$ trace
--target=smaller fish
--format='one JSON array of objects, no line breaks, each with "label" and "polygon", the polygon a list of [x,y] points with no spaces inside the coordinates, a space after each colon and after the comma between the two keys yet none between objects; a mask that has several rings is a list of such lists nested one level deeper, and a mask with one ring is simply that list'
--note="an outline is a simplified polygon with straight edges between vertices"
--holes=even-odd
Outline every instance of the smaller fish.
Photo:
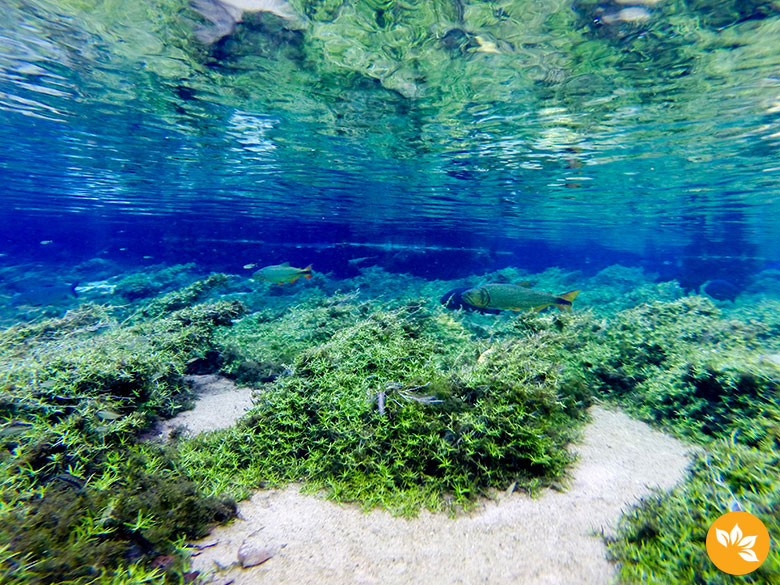
[{"label": "smaller fish", "polygon": [[243,267],[243,269],[248,270],[256,267],[258,265],[255,263],[248,263],[250,264],[245,264]]},{"label": "smaller fish", "polygon": [[42,240],[41,242],[40,240],[40,245],[49,245],[53,243],[53,240]]},{"label": "smaller fish", "polygon": [[86,484],[86,480],[82,478],[69,473],[65,473],[54,476],[52,479],[66,484],[74,488],[78,491],[82,490]]},{"label": "smaller fish", "polygon": [[114,294],[116,288],[116,284],[110,284],[106,281],[95,281],[74,287],[74,291],[79,295],[85,293],[91,293],[105,295],[109,295]]},{"label": "smaller fish", "polygon": [[121,418],[121,415],[112,410],[108,409],[103,409],[96,413],[97,417],[105,421],[112,421]]},{"label": "smaller fish", "polygon": [[373,259],[378,258],[375,256],[371,256],[367,257],[364,257],[352,258],[347,261],[349,265],[353,265],[354,266]]},{"label": "smaller fish", "polygon": [[282,263],[284,264],[267,266],[255,272],[251,277],[256,280],[278,284],[291,283],[295,282],[298,278],[303,277],[308,279],[312,279],[312,264],[309,265],[305,268],[298,268],[290,266],[288,262]]},{"label": "smaller fish", "polygon": [[624,8],[616,12],[612,12],[602,15],[601,20],[606,24],[611,25],[619,22],[634,23],[639,23],[648,21],[651,17],[650,11],[641,6],[630,6],[632,7]]}]

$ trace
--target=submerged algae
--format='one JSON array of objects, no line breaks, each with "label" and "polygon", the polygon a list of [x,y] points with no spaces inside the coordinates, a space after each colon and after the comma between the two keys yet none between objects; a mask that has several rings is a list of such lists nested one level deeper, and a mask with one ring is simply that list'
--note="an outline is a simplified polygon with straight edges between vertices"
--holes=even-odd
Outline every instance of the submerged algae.
[{"label": "submerged algae", "polygon": [[156,296],[182,285],[187,278],[186,273],[194,268],[194,263],[180,265],[168,266],[157,266],[147,267],[144,271],[127,275],[117,282],[114,292],[132,301]]},{"label": "submerged algae", "polygon": [[780,486],[777,459],[780,448],[780,376],[776,367],[760,356],[778,348],[776,332],[780,324],[776,313],[763,312],[763,321],[726,320],[710,300],[700,297],[686,297],[673,302],[644,304],[617,314],[599,337],[598,344],[583,348],[584,377],[591,388],[609,400],[614,400],[629,412],[701,446],[688,480],[673,490],[644,500],[622,518],[616,538],[607,538],[610,555],[619,565],[621,578],[627,583],[668,584],[696,584],[713,579],[725,582],[780,583],[780,558],[775,550],[757,572],[741,578],[727,576],[715,569],[706,555],[704,543],[709,525],[728,510],[734,496],[748,511],[758,516],[771,531],[777,528]]},{"label": "submerged algae", "polygon": [[719,310],[707,299],[700,297],[686,297],[671,303],[652,303],[619,313],[598,344],[586,349],[585,353],[590,354],[588,376],[593,386],[605,395],[617,398],[629,411],[683,433],[691,439],[702,440],[727,436],[738,429],[742,441],[754,446],[764,442],[767,450],[780,447],[776,430],[780,424],[780,386],[775,369],[762,361],[761,354],[779,346],[770,324],[722,319]]},{"label": "submerged algae", "polygon": [[548,341],[544,335],[527,332],[526,343],[509,343],[492,359],[479,360],[480,354],[468,347],[471,332],[447,315],[433,313],[421,305],[412,303],[396,308],[375,307],[358,322],[340,329],[328,341],[312,342],[293,359],[286,374],[260,388],[256,406],[236,428],[196,438],[181,445],[181,456],[189,473],[214,494],[227,490],[240,493],[262,484],[305,480],[311,489],[324,488],[331,498],[357,501],[368,507],[380,504],[399,513],[415,513],[421,505],[441,509],[450,497],[459,505],[467,505],[490,488],[503,488],[516,481],[528,489],[560,480],[571,458],[565,447],[576,427],[572,422],[583,417],[587,394],[578,394],[554,357],[537,355]]},{"label": "submerged algae", "polygon": [[190,361],[209,348],[214,328],[242,314],[241,305],[220,301],[216,304],[189,306],[151,318],[123,314],[120,309],[87,305],[66,314],[63,318],[16,326],[0,333],[4,374],[0,415],[4,420],[26,423],[23,432],[1,437],[0,504],[0,574],[4,583],[99,582],[122,582],[126,565],[133,564],[135,574],[163,578],[163,572],[149,566],[154,556],[176,552],[179,538],[201,536],[208,525],[229,518],[236,510],[230,500],[204,496],[166,450],[158,446],[137,444],[138,432],[158,416],[170,416],[189,398],[181,378]]},{"label": "submerged algae", "polygon": [[[729,489],[771,526],[776,478],[749,485],[736,478],[759,481],[755,470],[777,457],[779,424],[777,368],[759,356],[776,351],[777,316],[770,308],[734,309],[726,318],[709,299],[684,296],[677,283],[651,283],[646,275],[615,267],[589,280],[573,274],[583,288],[583,306],[606,299],[608,304],[568,315],[485,316],[442,313],[428,300],[416,304],[417,312],[363,303],[359,318],[348,302],[343,306],[350,321],[339,336],[340,315],[318,317],[326,329],[325,342],[302,335],[288,369],[275,383],[262,386],[258,409],[238,429],[185,445],[183,455],[197,477],[214,491],[305,479],[311,489],[323,488],[333,497],[386,507],[410,514],[420,506],[450,506],[448,491],[459,505],[523,472],[511,467],[502,439],[515,433],[514,442],[524,443],[522,427],[534,414],[550,415],[547,438],[554,438],[557,423],[578,418],[583,405],[594,399],[606,399],[678,435],[705,445],[690,479],[673,492],[646,500],[626,517],[608,546],[628,583],[652,572],[658,576],[654,583],[676,583],[701,571],[702,553],[677,556],[674,538],[688,538],[684,546],[697,548],[713,517],[723,513],[721,495]],[[417,465],[408,444],[435,460],[449,432],[458,437],[449,453],[455,464],[434,470]],[[556,396],[556,408],[547,412],[528,398],[534,387],[543,396]],[[768,583],[777,578],[777,562],[772,557],[758,575]],[[238,470],[238,475],[215,473],[213,468],[229,462]],[[271,352],[272,325],[263,334],[265,352]],[[406,476],[393,464],[396,458],[416,474]],[[444,413],[448,422],[443,436],[435,420]],[[382,417],[376,397],[384,395],[386,414]],[[567,441],[547,443],[548,455]],[[694,494],[712,491],[709,503]],[[426,492],[421,481],[441,492]],[[535,275],[534,280],[544,282],[551,275]],[[295,310],[306,314],[305,301]],[[719,474],[711,473],[716,460]]]},{"label": "submerged algae", "polygon": [[[10,583],[50,579],[32,570],[43,546],[72,541],[44,569],[70,575],[77,583],[99,577],[106,582],[139,556],[147,560],[133,569],[151,571],[148,557],[177,549],[172,541],[232,514],[223,494],[244,495],[254,488],[299,480],[336,498],[413,515],[421,506],[452,511],[513,482],[529,490],[562,483],[571,457],[566,448],[592,399],[606,398],[679,434],[706,443],[723,481],[754,510],[771,510],[775,480],[753,485],[747,461],[770,461],[778,446],[777,368],[758,356],[777,351],[777,318],[769,308],[755,314],[760,320],[727,320],[710,301],[696,296],[623,308],[657,293],[677,297],[680,288],[650,282],[640,273],[614,269],[593,278],[555,273],[530,276],[536,282],[575,280],[584,287],[582,309],[571,314],[471,315],[443,311],[433,295],[378,301],[357,294],[324,296],[322,290],[301,291],[292,298],[267,298],[269,307],[234,324],[244,309],[238,302],[221,301],[192,306],[220,276],[152,301],[126,316],[117,308],[86,306],[59,319],[12,328],[0,335],[0,345],[9,370],[0,407],[6,420],[32,424],[2,437],[3,481],[0,533],[10,545],[0,551],[0,572]],[[179,375],[193,367],[216,369],[257,385],[256,407],[234,428],[181,441],[169,447],[134,444],[137,432],[157,416],[172,414],[188,398]],[[650,568],[659,575],[695,573],[699,557],[673,557],[661,535],[680,535],[679,509],[704,505],[693,494],[705,480],[696,470],[691,480],[674,493],[647,501],[627,519],[610,548],[628,581]],[[701,534],[708,512],[685,519],[685,530]],[[98,546],[94,566],[81,573],[89,546]],[[584,308],[597,299],[610,299],[608,312]],[[636,556],[636,546],[648,546],[659,554]],[[609,294],[609,277],[615,277],[622,292]],[[770,563],[762,574],[774,579],[776,568]],[[131,484],[147,486],[145,495],[131,491]],[[454,284],[423,285],[432,292]],[[733,434],[732,444],[717,443]]]},{"label": "submerged algae", "polygon": [[619,522],[617,537],[606,538],[610,559],[618,564],[621,582],[649,585],[696,585],[702,583],[742,583],[771,584],[780,582],[780,552],[773,546],[767,559],[755,572],[742,576],[727,575],[715,567],[707,556],[705,543],[708,529],[717,518],[729,511],[732,501],[738,501],[740,506],[760,519],[771,534],[777,534],[780,529],[780,460],[775,452],[750,448],[725,438],[709,445],[706,452],[696,453],[688,481],[668,492],[660,492],[643,500],[640,505],[626,512]]}]

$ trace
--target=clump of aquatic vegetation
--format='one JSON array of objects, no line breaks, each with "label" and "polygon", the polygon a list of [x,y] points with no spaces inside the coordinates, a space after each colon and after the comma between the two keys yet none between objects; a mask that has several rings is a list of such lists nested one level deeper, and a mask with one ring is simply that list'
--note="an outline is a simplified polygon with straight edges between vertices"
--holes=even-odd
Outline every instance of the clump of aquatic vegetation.
[{"label": "clump of aquatic vegetation", "polygon": [[[477,282],[421,283],[394,298],[357,291],[361,277],[335,285],[322,276],[309,288],[259,286],[244,296],[263,308],[249,315],[238,294],[218,295],[232,286],[226,276],[217,274],[126,308],[86,304],[58,318],[17,325],[0,333],[0,354],[5,375],[0,396],[0,578],[9,583],[44,583],[58,580],[135,583],[166,574],[173,580],[187,571],[179,553],[187,541],[234,514],[233,500],[260,488],[294,481],[332,498],[411,515],[423,507],[454,512],[497,490],[522,489],[534,494],[544,485],[564,489],[573,458],[567,447],[586,420],[586,407],[598,399],[612,402],[702,447],[688,481],[669,493],[657,493],[626,514],[608,547],[627,583],[655,574],[657,583],[697,583],[684,577],[708,571],[698,547],[711,520],[727,510],[733,498],[773,529],[777,515],[776,455],[780,438],[778,317],[771,300],[752,307],[721,308],[701,296],[686,296],[675,283],[658,283],[641,270],[613,267],[589,278],[555,269],[534,276],[509,268],[480,280],[499,282],[529,280],[539,289],[582,287],[576,311],[485,315],[446,311],[438,302],[440,291]],[[255,407],[232,428],[162,445],[140,440],[141,433],[160,417],[168,417],[185,408],[191,398],[183,374],[217,371],[255,388]],[[390,290],[397,277],[372,268],[373,290]],[[779,573],[776,553],[755,576],[770,583]]]},{"label": "clump of aquatic vegetation", "polygon": [[230,498],[208,497],[183,471],[168,447],[138,441],[139,434],[158,417],[173,415],[191,398],[181,376],[212,347],[214,330],[240,316],[244,310],[240,303],[219,301],[200,305],[176,303],[179,308],[148,318],[141,313],[123,314],[119,309],[87,304],[58,318],[14,326],[0,333],[0,360],[4,374],[0,389],[0,579],[3,583],[102,582],[136,582],[163,575],[163,570],[150,565],[154,558],[171,558],[164,563],[169,569],[182,565],[175,555],[184,539],[203,535],[209,525],[231,518],[236,508]]},{"label": "clump of aquatic vegetation", "polygon": [[[181,453],[189,472],[213,493],[240,490],[266,483],[306,481],[311,489],[325,489],[330,497],[413,514],[423,505],[437,510],[451,502],[465,507],[492,488],[504,489],[513,484],[529,489],[560,482],[572,458],[566,449],[590,399],[574,372],[564,365],[567,349],[574,345],[582,322],[550,316],[529,316],[514,325],[515,338],[489,342],[462,320],[428,306],[424,300],[396,307],[344,302],[329,309],[332,320],[342,314],[350,324],[334,330],[332,323],[320,337],[304,334],[306,342],[274,381],[259,387],[256,407],[233,429],[202,436],[183,445]],[[252,332],[238,328],[235,334],[251,340]],[[282,321],[277,326],[295,327]]]},{"label": "clump of aquatic vegetation", "polygon": [[591,356],[587,370],[591,386],[605,396],[615,398],[636,415],[662,424],[694,440],[704,441],[728,436],[738,430],[740,442],[769,450],[780,447],[780,405],[778,401],[778,366],[764,356],[780,348],[771,322],[745,321],[722,318],[720,310],[703,297],[686,297],[673,302],[644,304],[619,313],[605,330],[599,343],[586,350]]},{"label": "clump of aquatic vegetation", "polygon": [[738,577],[725,574],[714,566],[707,556],[705,543],[709,526],[722,514],[738,507],[759,517],[772,536],[780,532],[780,490],[780,459],[776,452],[748,447],[732,439],[720,439],[708,445],[706,451],[696,453],[688,480],[668,492],[658,492],[644,499],[641,505],[625,513],[619,523],[618,536],[606,539],[611,560],[619,562],[623,582],[653,585],[716,583],[747,583],[764,584],[777,583],[780,576],[780,556],[775,548],[756,572]]},{"label": "clump of aquatic vegetation", "polygon": [[613,400],[637,417],[658,424],[680,437],[704,446],[695,458],[690,477],[673,491],[649,497],[622,518],[617,537],[608,539],[611,558],[619,563],[623,580],[650,584],[720,582],[772,583],[780,580],[780,555],[775,549],[757,572],[737,579],[723,574],[708,561],[704,544],[709,525],[735,503],[760,518],[771,533],[778,528],[780,474],[776,455],[780,449],[780,369],[777,313],[771,310],[777,302],[768,300],[755,307],[731,308],[732,315],[743,315],[746,319],[727,319],[710,300],[696,296],[665,303],[648,303],[618,313],[604,332],[599,344],[585,349],[588,386],[606,399]]},{"label": "clump of aquatic vegetation", "polygon": [[141,272],[137,272],[127,275],[116,283],[115,293],[131,301],[153,297],[182,285],[188,278],[187,273],[194,268],[194,263],[179,265],[150,267]]},{"label": "clump of aquatic vegetation", "polygon": [[[698,537],[685,545],[693,547],[702,541],[711,520],[728,510],[727,493],[771,526],[777,505],[767,495],[777,488],[776,478],[768,475],[761,485],[742,481],[776,454],[780,429],[778,397],[777,332],[779,323],[771,299],[749,307],[731,304],[723,309],[705,297],[687,296],[675,282],[655,282],[640,270],[614,266],[589,279],[556,270],[533,276],[509,268],[486,278],[497,283],[529,279],[541,289],[582,285],[582,309],[570,315],[553,313],[488,316],[448,313],[426,300],[374,303],[351,296],[315,296],[294,307],[257,313],[222,334],[230,355],[224,370],[258,386],[257,408],[235,428],[183,444],[182,455],[194,476],[214,494],[225,490],[240,494],[252,487],[298,480],[337,499],[385,506],[402,513],[473,503],[473,498],[513,482],[528,489],[561,482],[560,449],[572,436],[558,431],[581,419],[584,407],[594,400],[608,400],[684,439],[703,446],[688,481],[673,492],[649,498],[627,515],[609,548],[627,582],[638,581],[644,570],[660,575],[658,583],[679,582],[670,575],[700,574],[702,556],[673,555],[672,539]],[[772,556],[757,575],[778,577],[777,558]],[[702,508],[702,514],[689,514],[684,527],[671,511]],[[655,531],[631,525],[630,517],[651,523]],[[533,415],[543,413],[545,425],[533,427]],[[444,468],[425,465],[430,461],[442,462],[449,455]],[[704,507],[702,489],[712,498]]]}]

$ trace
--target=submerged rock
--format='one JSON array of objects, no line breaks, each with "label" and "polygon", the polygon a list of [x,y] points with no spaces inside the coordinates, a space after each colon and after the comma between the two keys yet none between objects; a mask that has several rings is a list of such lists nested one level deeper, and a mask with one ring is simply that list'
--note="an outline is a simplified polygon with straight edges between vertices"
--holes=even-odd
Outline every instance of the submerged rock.
[{"label": "submerged rock", "polygon": [[273,557],[276,551],[270,548],[259,545],[250,541],[244,541],[238,551],[237,556],[240,566],[244,569],[250,568],[261,564],[267,561]]},{"label": "submerged rock", "polygon": [[212,44],[233,33],[238,23],[242,22],[244,12],[264,12],[273,14],[283,19],[294,28],[299,28],[302,24],[300,18],[286,0],[191,0],[191,7],[212,25],[198,26],[195,31],[196,37],[205,44]]}]

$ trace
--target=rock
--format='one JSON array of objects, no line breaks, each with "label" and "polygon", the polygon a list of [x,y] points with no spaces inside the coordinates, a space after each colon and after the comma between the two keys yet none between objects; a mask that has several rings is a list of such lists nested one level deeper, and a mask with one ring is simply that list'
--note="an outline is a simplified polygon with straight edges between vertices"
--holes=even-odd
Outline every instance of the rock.
[{"label": "rock", "polygon": [[240,547],[237,554],[239,563],[242,568],[245,569],[259,565],[272,558],[276,551],[269,548],[258,545],[251,542],[244,542]]}]

